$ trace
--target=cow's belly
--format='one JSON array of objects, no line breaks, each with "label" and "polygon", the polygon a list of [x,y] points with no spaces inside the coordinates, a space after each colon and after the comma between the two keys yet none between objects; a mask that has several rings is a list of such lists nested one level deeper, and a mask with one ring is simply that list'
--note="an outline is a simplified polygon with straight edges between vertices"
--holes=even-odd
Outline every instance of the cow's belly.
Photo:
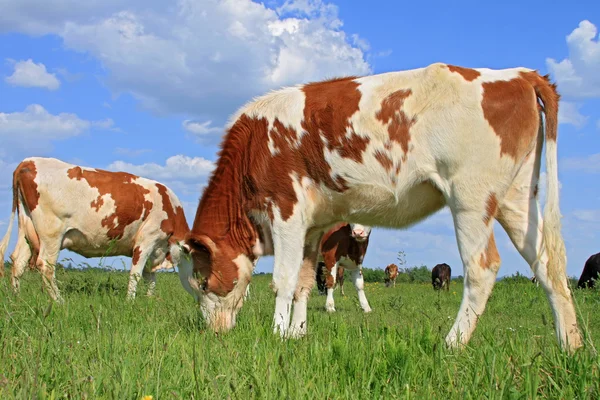
[{"label": "cow's belly", "polygon": [[372,226],[395,228],[404,228],[414,224],[442,209],[447,204],[443,195],[431,182],[423,182],[410,187],[406,187],[400,190],[379,186],[366,184],[353,187],[334,200],[333,213],[341,220]]},{"label": "cow's belly", "polygon": [[60,249],[67,249],[86,257],[117,256],[132,256],[133,248],[133,235],[125,233],[123,237],[119,239],[110,240],[106,235],[104,230],[92,233],[85,233],[78,229],[70,229],[64,236]]}]

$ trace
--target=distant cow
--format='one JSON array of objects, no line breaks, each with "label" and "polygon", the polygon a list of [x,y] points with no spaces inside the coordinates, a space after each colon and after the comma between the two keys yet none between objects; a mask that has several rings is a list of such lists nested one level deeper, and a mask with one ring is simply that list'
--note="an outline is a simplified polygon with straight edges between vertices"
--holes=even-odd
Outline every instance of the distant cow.
[{"label": "distant cow", "polygon": [[389,264],[385,269],[385,286],[387,287],[391,286],[395,287],[396,280],[398,273],[398,269],[397,265],[393,264]]},{"label": "distant cow", "polygon": [[335,307],[333,293],[337,279],[339,282],[342,296],[343,292],[344,269],[352,271],[353,275],[354,284],[357,290],[360,305],[365,312],[370,312],[371,310],[364,291],[364,282],[362,272],[362,263],[367,250],[371,228],[358,224],[341,223],[335,226],[322,236],[320,248],[320,256],[325,264],[326,275],[325,284],[327,291],[327,298],[325,307],[328,312],[335,312]]},{"label": "distant cow", "polygon": [[595,287],[596,281],[600,280],[600,252],[589,257],[584,266],[582,273],[578,282],[578,288],[591,288]]},{"label": "distant cow", "polygon": [[[4,256],[10,237],[16,211],[18,215],[18,237],[16,246],[11,258],[13,263],[11,277],[14,290],[18,292],[20,279],[28,263],[35,265],[40,271],[45,285],[51,297],[58,302],[63,302],[55,278],[55,265],[61,249],[68,249],[85,257],[116,256],[127,256],[132,258],[127,298],[135,298],[137,283],[142,275],[149,283],[148,295],[153,295],[156,283],[155,270],[178,265],[182,285],[195,297],[188,280],[192,267],[191,260],[180,251],[184,237],[189,230],[180,201],[170,189],[160,183],[123,172],[113,172],[74,165],[52,158],[42,158],[34,157],[23,160],[14,171],[12,188],[13,194],[12,212],[7,233],[0,244],[0,260],[4,261]],[[145,269],[148,260],[149,270]]]},{"label": "distant cow", "polygon": [[[202,195],[186,245],[193,257],[194,268],[203,278],[197,285],[203,315],[211,329],[224,332],[234,327],[251,274],[252,262],[259,256],[274,255],[273,286],[276,296],[273,317],[274,332],[284,337],[301,337],[307,333],[307,303],[314,284],[319,242],[323,233],[340,220],[395,229],[410,227],[448,206],[453,220],[465,277],[462,301],[445,343],[456,348],[468,342],[495,286],[500,260],[492,231],[497,219],[523,258],[538,271],[538,278],[546,290],[555,320],[556,335],[562,348],[571,350],[583,345],[565,270],[566,253],[561,232],[558,180],[557,136],[559,97],[554,84],[534,70],[520,67],[494,70],[437,63],[419,68],[361,77],[344,77],[283,88],[258,97],[237,110],[227,125],[216,166]],[[546,197],[542,215],[538,201],[541,155],[545,154]]]},{"label": "distant cow", "polygon": [[450,283],[451,275],[451,269],[449,265],[445,263],[441,263],[436,265],[432,270],[432,284],[434,289],[437,290],[443,289],[445,285],[445,287],[448,292]]}]

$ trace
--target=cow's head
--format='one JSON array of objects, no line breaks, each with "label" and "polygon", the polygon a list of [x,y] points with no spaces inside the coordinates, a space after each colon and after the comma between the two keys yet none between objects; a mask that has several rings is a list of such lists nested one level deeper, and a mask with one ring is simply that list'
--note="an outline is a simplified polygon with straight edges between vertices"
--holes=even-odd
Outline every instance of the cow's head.
[{"label": "cow's head", "polygon": [[351,232],[351,237],[355,239],[355,240],[359,242],[363,242],[367,240],[369,238],[371,231],[371,227],[359,224],[350,224]]},{"label": "cow's head", "polygon": [[197,294],[202,312],[205,320],[212,329],[217,332],[226,332],[235,326],[237,313],[243,304],[246,290],[250,280],[257,258],[249,256],[238,250],[226,240],[216,241],[205,235],[189,235],[185,242],[185,246],[191,257],[193,268],[194,276],[190,278],[192,288]]}]

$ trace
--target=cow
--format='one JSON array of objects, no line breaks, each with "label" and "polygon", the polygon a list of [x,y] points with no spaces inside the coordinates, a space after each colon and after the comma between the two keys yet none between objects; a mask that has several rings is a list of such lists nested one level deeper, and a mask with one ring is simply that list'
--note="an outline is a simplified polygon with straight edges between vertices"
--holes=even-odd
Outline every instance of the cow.
[{"label": "cow", "polygon": [[600,280],[600,253],[598,253],[593,255],[588,258],[585,264],[577,286],[579,288],[591,288],[595,287],[596,281]]},{"label": "cow", "polygon": [[327,298],[325,308],[327,312],[335,312],[335,304],[333,296],[334,289],[337,281],[339,283],[341,294],[344,295],[343,289],[344,273],[344,269],[352,271],[353,279],[357,292],[360,305],[364,312],[367,313],[372,311],[365,294],[364,289],[364,281],[362,273],[362,263],[366,253],[369,241],[371,231],[371,227],[358,224],[341,223],[331,228],[328,232],[323,235],[320,246],[320,256],[325,264],[326,275],[325,284],[327,291]]},{"label": "cow", "polygon": [[[315,269],[322,234],[342,221],[392,229],[408,228],[447,206],[451,210],[466,282],[456,320],[445,338],[448,346],[455,348],[468,343],[493,289],[500,263],[493,232],[494,221],[500,223],[545,290],[554,314],[557,340],[565,351],[579,348],[582,342],[565,270],[566,254],[561,228],[557,171],[557,123],[559,95],[549,77],[523,67],[493,70],[436,63],[421,68],[360,77],[344,77],[279,89],[252,100],[232,115],[220,146],[217,162],[199,202],[193,226],[185,241],[194,263],[194,288],[200,297],[201,310],[209,326],[218,332],[233,329],[255,258],[274,254],[273,290],[276,294],[272,331],[284,338],[303,337],[307,331],[307,301],[315,279]],[[542,218],[537,196],[544,142],[547,180],[546,204]]]},{"label": "cow", "polygon": [[52,299],[59,303],[64,302],[56,283],[54,267],[61,249],[68,249],[85,257],[114,256],[127,256],[132,258],[127,294],[127,299],[133,299],[141,276],[149,282],[148,295],[153,295],[156,284],[155,271],[178,264],[182,285],[195,297],[188,278],[192,272],[191,259],[182,251],[183,241],[189,229],[181,203],[175,194],[161,183],[123,172],[113,172],[70,164],[54,158],[31,157],[25,159],[14,169],[12,187],[13,197],[12,210],[8,230],[0,245],[0,260],[4,260],[4,255],[8,245],[16,212],[18,216],[18,233],[16,246],[11,257],[12,263],[11,278],[13,289],[18,293],[20,286],[20,278],[29,262],[41,272],[45,287]]},{"label": "cow", "polygon": [[445,287],[448,292],[451,278],[451,268],[447,263],[442,263],[436,265],[432,270],[432,283],[434,290],[439,290]]},{"label": "cow", "polygon": [[386,287],[390,287],[391,286],[395,287],[397,275],[398,275],[398,266],[392,263],[388,265],[385,269],[384,274],[385,272],[385,278],[384,282]]}]

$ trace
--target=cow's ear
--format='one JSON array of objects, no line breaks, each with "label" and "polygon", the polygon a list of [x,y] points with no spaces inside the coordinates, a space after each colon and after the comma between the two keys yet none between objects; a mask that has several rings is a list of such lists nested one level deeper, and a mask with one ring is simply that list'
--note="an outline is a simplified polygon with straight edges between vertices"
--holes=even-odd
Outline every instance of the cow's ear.
[{"label": "cow's ear", "polygon": [[216,244],[208,236],[204,235],[200,235],[196,236],[190,236],[185,240],[185,245],[189,250],[190,253],[196,253],[203,254],[210,258],[214,257],[218,250]]}]

